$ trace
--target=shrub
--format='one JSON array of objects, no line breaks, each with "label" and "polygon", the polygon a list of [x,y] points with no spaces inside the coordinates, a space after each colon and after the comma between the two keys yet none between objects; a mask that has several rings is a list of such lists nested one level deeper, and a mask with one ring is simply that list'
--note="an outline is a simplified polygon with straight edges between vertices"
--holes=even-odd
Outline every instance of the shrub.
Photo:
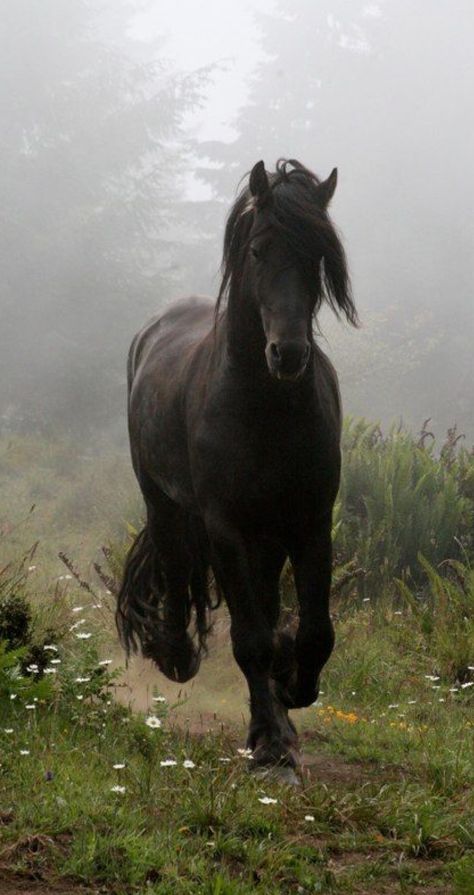
[{"label": "shrub", "polygon": [[374,596],[378,589],[395,577],[407,579],[416,584],[423,580],[424,573],[418,562],[420,552],[434,566],[448,558],[462,558],[462,554],[472,550],[474,455],[464,450],[456,450],[457,437],[454,429],[437,457],[433,438],[428,444],[426,427],[417,442],[414,436],[400,427],[393,428],[385,438],[379,427],[362,420],[357,421],[347,420],[344,429],[343,445],[344,459],[341,486],[335,517],[335,548],[341,562],[353,561],[367,570],[367,576],[358,578],[358,593]]}]

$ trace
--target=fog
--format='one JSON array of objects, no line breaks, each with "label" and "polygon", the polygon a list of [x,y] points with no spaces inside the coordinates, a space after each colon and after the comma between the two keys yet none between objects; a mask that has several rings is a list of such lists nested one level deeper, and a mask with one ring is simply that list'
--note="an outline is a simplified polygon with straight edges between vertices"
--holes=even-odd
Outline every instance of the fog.
[{"label": "fog", "polygon": [[297,158],[323,178],[337,165],[340,177],[331,215],[344,236],[362,328],[357,332],[323,314],[321,340],[338,368],[346,412],[388,423],[402,419],[416,431],[427,417],[440,435],[455,423],[470,441],[474,435],[473,172],[474,8],[470,0],[364,0],[268,0],[240,5],[225,0],[166,4],[158,0],[1,0],[0,64],[1,232],[0,426],[3,433],[38,431],[90,440],[104,436],[118,445],[125,443],[125,357],[131,336],[151,314],[175,297],[192,292],[217,293],[224,219],[242,176],[261,157],[271,170],[279,156]]}]

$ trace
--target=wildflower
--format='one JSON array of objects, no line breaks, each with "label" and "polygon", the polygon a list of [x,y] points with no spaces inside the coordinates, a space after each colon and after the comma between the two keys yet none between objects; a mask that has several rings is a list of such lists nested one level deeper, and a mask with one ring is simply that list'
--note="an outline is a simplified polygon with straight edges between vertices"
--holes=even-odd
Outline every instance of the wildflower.
[{"label": "wildflower", "polygon": [[30,754],[30,750],[25,749],[21,749],[20,751],[20,755],[25,755],[25,756]]},{"label": "wildflower", "polygon": [[92,604],[92,608],[95,609],[100,609],[102,608],[102,604],[98,603],[94,604]]},{"label": "wildflower", "polygon": [[43,646],[43,650],[48,651],[52,651],[56,652],[58,651],[58,647],[56,645],[52,644],[46,644]]},{"label": "wildflower", "polygon": [[389,709],[398,708],[399,706],[399,704],[389,704],[388,707]]},{"label": "wildflower", "polygon": [[77,683],[85,683],[90,682],[91,678],[89,677],[79,677],[75,679],[76,684]]},{"label": "wildflower", "polygon": [[458,687],[452,687],[454,688],[450,688],[449,692],[454,693],[460,692]]},{"label": "wildflower", "polygon": [[416,699],[411,699],[413,700],[408,700],[408,704],[411,705],[418,703]]},{"label": "wildflower", "polygon": [[37,673],[39,669],[38,670],[38,665],[33,663],[33,664],[27,666],[26,671],[32,673]]},{"label": "wildflower", "polygon": [[8,734],[12,734],[14,731],[14,729],[12,728],[4,728],[4,733]]},{"label": "wildflower", "polygon": [[100,660],[98,663],[99,666],[103,667],[108,665],[112,663],[112,659],[103,659],[105,660]]},{"label": "wildflower", "polygon": [[78,632],[80,633],[76,634],[77,639],[85,640],[90,638],[92,635],[89,631],[88,633],[82,632]]},{"label": "wildflower", "polygon": [[36,705],[34,703],[32,704],[26,704],[25,707],[28,710],[34,710],[36,709]]},{"label": "wildflower", "polygon": [[445,698],[439,698],[438,701],[443,703],[445,702]]},{"label": "wildflower", "polygon": [[10,693],[10,700],[13,700],[17,698],[17,694],[12,693],[11,695]]},{"label": "wildflower", "polygon": [[232,760],[230,758],[226,757],[219,757],[219,759],[218,760],[223,763],[228,763]]},{"label": "wildflower", "polygon": [[365,602],[370,602],[371,597],[365,597],[367,598],[363,598],[362,602],[367,603]]},{"label": "wildflower", "polygon": [[160,766],[163,767],[170,767],[175,766],[177,765],[177,761],[173,759],[168,759],[160,761]]},{"label": "wildflower", "polygon": [[57,672],[57,668],[53,667],[46,667],[44,670],[44,674],[56,674]]},{"label": "wildflower", "polygon": [[463,683],[461,684],[461,688],[464,689],[474,686],[474,682],[470,681],[470,682]]},{"label": "wildflower", "polygon": [[80,695],[76,695],[76,699],[80,701],[82,701],[84,697],[83,698],[83,694],[78,694]]},{"label": "wildflower", "polygon": [[51,665],[61,664],[61,662],[62,660],[58,658],[53,658],[55,659],[51,659],[50,662]]},{"label": "wildflower", "polygon": [[440,677],[436,675],[425,675],[425,678],[433,682],[440,680]]},{"label": "wildflower", "polygon": [[264,797],[259,797],[258,801],[261,803],[266,805],[271,804],[275,804],[279,801],[277,799],[266,796],[262,796]]},{"label": "wildflower", "polygon": [[185,759],[183,762],[183,767],[189,769],[195,768],[196,767],[195,763],[191,760],[189,759]]},{"label": "wildflower", "polygon": [[36,565],[31,565],[28,567],[28,571],[33,571],[37,569]]},{"label": "wildflower", "polygon": [[86,619],[82,618],[75,623],[71,626],[70,625],[69,631],[71,632],[75,630],[82,625],[86,623]]},{"label": "wildflower", "polygon": [[120,770],[125,768],[126,767],[125,763],[116,763],[118,764],[114,764],[113,767],[116,770]]},{"label": "wildflower", "polygon": [[112,792],[121,794],[125,793],[127,787],[119,785],[116,785],[111,787]]},{"label": "wildflower", "polygon": [[66,574],[62,577],[64,577],[64,579],[68,580],[72,580],[72,577],[74,577],[70,574]]},{"label": "wildflower", "polygon": [[304,820],[310,822],[314,822],[315,819],[313,815],[307,814],[309,815],[305,815]]},{"label": "wildflower", "polygon": [[252,750],[248,748],[238,748],[237,751],[240,756],[245,757],[249,758],[252,757]]},{"label": "wildflower", "polygon": [[75,613],[77,613],[83,611],[85,607],[83,606],[76,606],[72,608],[72,612]]},{"label": "wildflower", "polygon": [[155,716],[151,715],[146,719],[145,724],[152,729],[157,729],[161,727],[162,723],[160,719]]},{"label": "wildflower", "polygon": [[166,697],[159,695],[161,696],[158,696],[152,697],[152,701],[154,702],[161,703],[165,703],[167,702]]},{"label": "wildflower", "polygon": [[402,611],[400,610],[396,611],[394,611],[394,615],[402,615]]}]

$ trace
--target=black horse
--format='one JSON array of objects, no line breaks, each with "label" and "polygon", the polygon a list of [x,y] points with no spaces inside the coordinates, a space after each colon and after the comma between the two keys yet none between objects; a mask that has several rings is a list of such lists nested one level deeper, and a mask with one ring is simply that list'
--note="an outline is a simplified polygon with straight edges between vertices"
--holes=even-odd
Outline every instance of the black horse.
[{"label": "black horse", "polygon": [[[319,675],[332,650],[334,637],[329,611],[332,557],[330,519],[339,484],[341,411],[336,373],[312,335],[314,318],[323,301],[357,325],[343,247],[326,211],[338,181],[335,169],[324,183],[297,161],[280,161],[272,174],[258,161],[230,213],[225,233],[222,283],[217,302],[196,296],[178,302],[152,320],[132,341],[128,363],[129,427],[133,465],[146,503],[147,521],[128,554],[116,615],[119,633],[127,652],[139,648],[170,679],[184,682],[196,673],[205,644],[212,602],[208,586],[209,571],[212,566],[218,595],[223,594],[230,610],[233,653],[249,684],[251,716],[248,744],[258,765],[295,764],[297,739],[287,710],[310,705],[317,697]],[[299,625],[295,637],[278,631],[280,574],[287,557],[293,568],[299,604]]]}]

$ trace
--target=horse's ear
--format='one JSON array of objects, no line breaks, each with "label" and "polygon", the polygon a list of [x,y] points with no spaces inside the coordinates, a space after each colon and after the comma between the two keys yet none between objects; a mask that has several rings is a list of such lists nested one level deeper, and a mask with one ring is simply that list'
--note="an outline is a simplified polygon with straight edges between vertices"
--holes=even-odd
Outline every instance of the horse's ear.
[{"label": "horse's ear", "polygon": [[249,188],[251,193],[255,198],[260,206],[269,201],[271,197],[271,190],[263,160],[261,160],[255,164],[251,171],[249,181]]},{"label": "horse's ear", "polygon": [[327,179],[319,184],[317,188],[318,196],[319,200],[324,209],[328,206],[334,194],[337,184],[337,177],[338,175],[337,168],[334,168]]}]

